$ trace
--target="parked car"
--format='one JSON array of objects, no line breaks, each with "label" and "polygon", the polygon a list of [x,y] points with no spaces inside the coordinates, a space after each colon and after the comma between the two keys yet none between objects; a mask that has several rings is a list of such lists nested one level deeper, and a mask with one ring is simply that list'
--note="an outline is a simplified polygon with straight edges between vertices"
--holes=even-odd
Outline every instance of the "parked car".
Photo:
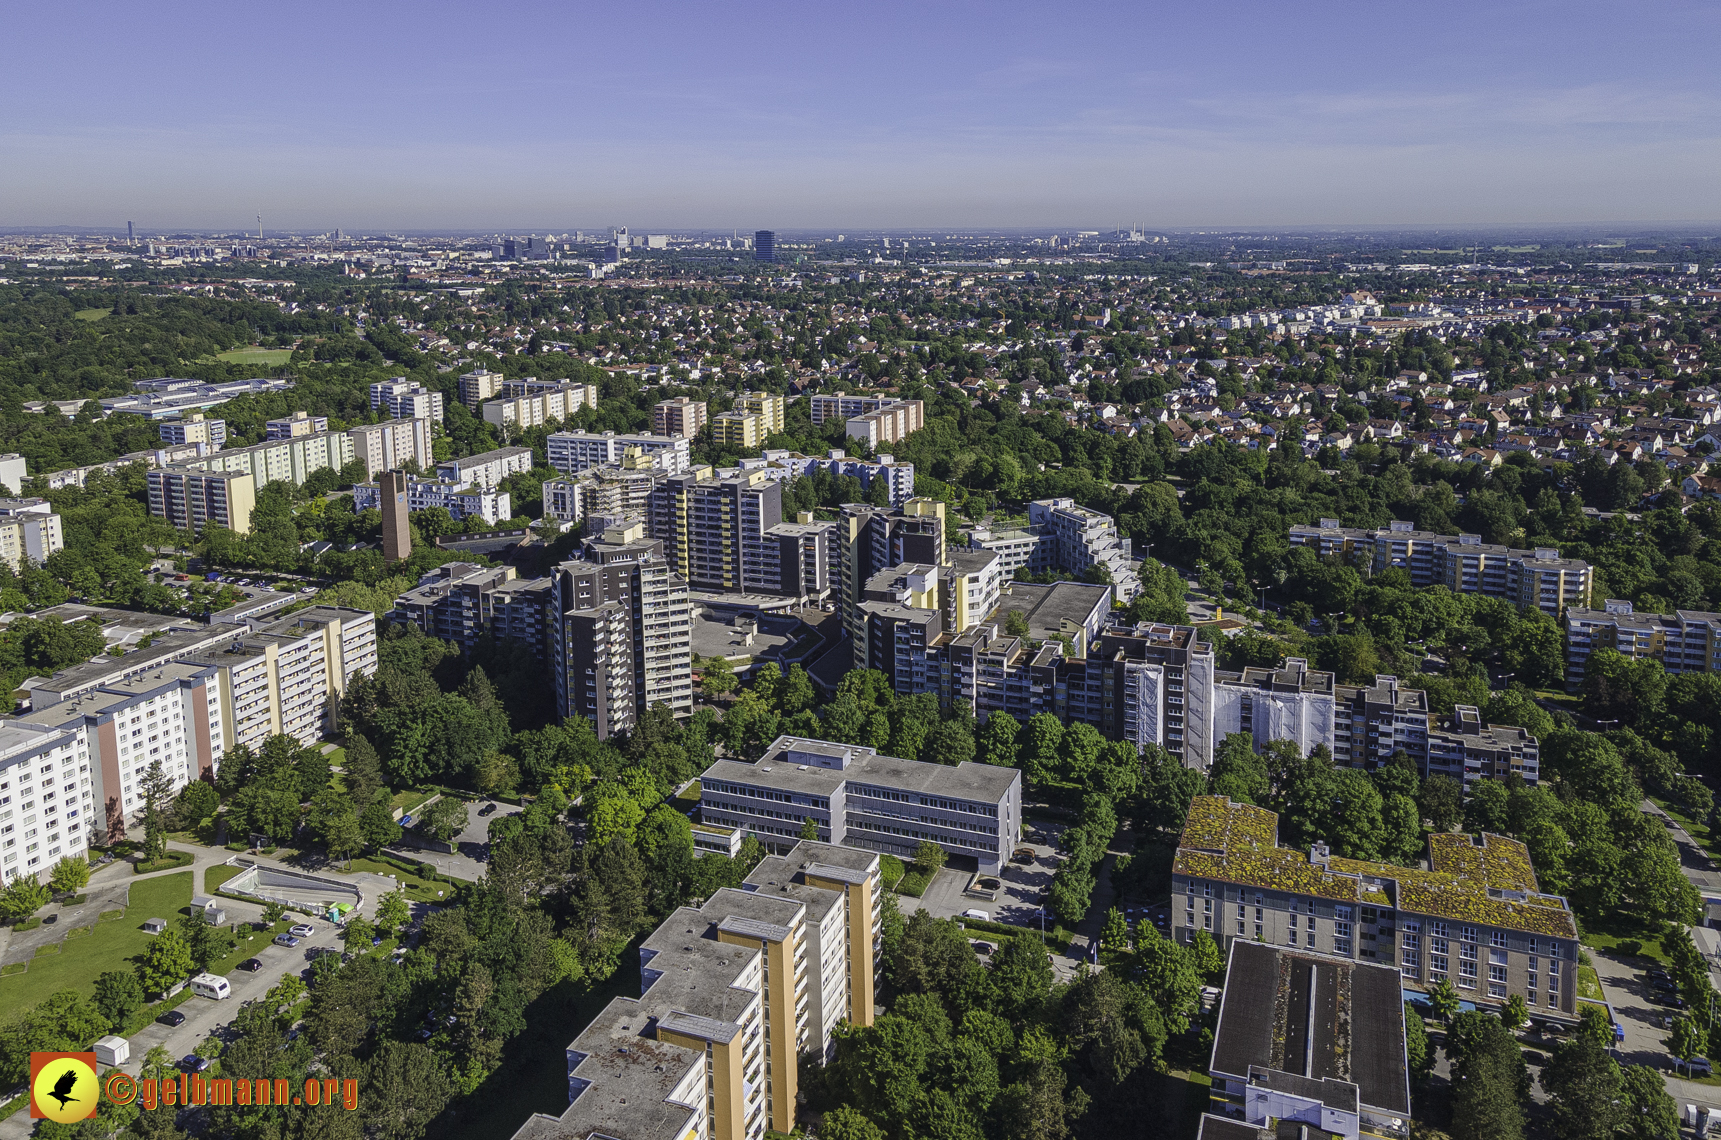
[{"label": "parked car", "polygon": [[1687,1002],[1675,993],[1667,992],[1655,994],[1655,1000],[1664,1005],[1681,1010],[1687,1008]]},{"label": "parked car", "polygon": [[991,915],[986,911],[975,908],[971,908],[963,911],[961,917],[979,921],[991,921]]},{"label": "parked car", "polygon": [[315,927],[307,923],[301,923],[291,927],[289,933],[297,937],[306,938],[313,936],[315,933]]},{"label": "parked car", "polygon": [[263,964],[260,959],[253,957],[244,961],[237,966],[237,969],[248,972],[257,972],[263,969]]},{"label": "parked car", "polygon": [[43,917],[41,921],[43,925],[51,925],[56,924],[59,916],[56,914],[51,914]]},{"label": "parked car", "polygon": [[208,1069],[212,1062],[210,1058],[200,1056],[196,1054],[189,1054],[182,1061],[183,1068],[189,1073],[200,1073]]},{"label": "parked car", "polygon": [[1021,864],[1031,864],[1035,862],[1036,856],[1034,851],[1029,847],[1020,847],[1013,852],[1012,861]]},{"label": "parked car", "polygon": [[401,827],[405,828],[411,825],[413,818],[410,814],[404,814],[399,822]]},{"label": "parked car", "polygon": [[182,1024],[186,1020],[186,1016],[178,1010],[170,1010],[156,1018],[156,1022],[172,1027],[176,1027]]},{"label": "parked car", "polygon": [[495,802],[491,802],[484,805],[479,811],[479,816],[488,816],[497,810],[498,806]]},{"label": "parked car", "polygon": [[1712,1063],[1706,1057],[1696,1056],[1679,1063],[1692,1076],[1708,1077],[1713,1075]]},{"label": "parked car", "polygon": [[288,933],[283,933],[276,936],[273,940],[274,944],[290,948],[296,948],[300,943],[301,940]]}]

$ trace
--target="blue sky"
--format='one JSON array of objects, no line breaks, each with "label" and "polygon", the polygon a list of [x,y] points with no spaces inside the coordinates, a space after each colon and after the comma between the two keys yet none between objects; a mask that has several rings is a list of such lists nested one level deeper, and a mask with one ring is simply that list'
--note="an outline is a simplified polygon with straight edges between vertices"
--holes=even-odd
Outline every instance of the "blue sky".
[{"label": "blue sky", "polygon": [[1721,0],[1624,3],[1016,3],[464,3],[88,3],[7,5],[7,65],[0,73],[0,225],[101,224],[209,228],[247,226],[256,212],[279,228],[662,228],[1248,226],[1721,220]]}]

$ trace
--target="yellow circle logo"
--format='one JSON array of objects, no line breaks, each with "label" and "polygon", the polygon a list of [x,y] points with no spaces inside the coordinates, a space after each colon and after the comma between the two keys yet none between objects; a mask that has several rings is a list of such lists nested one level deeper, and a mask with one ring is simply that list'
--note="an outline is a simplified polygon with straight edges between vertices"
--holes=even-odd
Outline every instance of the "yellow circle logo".
[{"label": "yellow circle logo", "polygon": [[35,1076],[32,1086],[32,1102],[44,1118],[68,1124],[94,1116],[99,1098],[99,1084],[96,1070],[86,1061],[77,1057],[61,1056],[42,1066]]}]

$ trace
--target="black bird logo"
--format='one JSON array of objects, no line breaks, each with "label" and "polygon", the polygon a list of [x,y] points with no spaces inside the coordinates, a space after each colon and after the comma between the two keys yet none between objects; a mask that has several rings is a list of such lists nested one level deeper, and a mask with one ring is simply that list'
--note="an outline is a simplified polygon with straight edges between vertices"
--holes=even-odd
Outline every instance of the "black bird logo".
[{"label": "black bird logo", "polygon": [[75,1067],[67,1069],[57,1080],[53,1089],[48,1095],[60,1102],[62,1110],[69,1102],[79,1099],[70,1095],[76,1087],[78,1080],[78,1071]]}]

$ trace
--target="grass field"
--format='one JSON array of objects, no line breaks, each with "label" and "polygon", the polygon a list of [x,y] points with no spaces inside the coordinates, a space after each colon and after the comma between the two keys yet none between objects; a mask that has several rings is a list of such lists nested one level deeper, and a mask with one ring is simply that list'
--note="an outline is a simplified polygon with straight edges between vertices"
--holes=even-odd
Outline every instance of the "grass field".
[{"label": "grass field", "polygon": [[129,902],[124,919],[97,923],[93,935],[68,939],[57,954],[45,954],[31,961],[27,973],[0,978],[0,1006],[11,1009],[34,1005],[60,989],[72,988],[87,996],[93,995],[93,982],[98,975],[109,970],[130,970],[129,958],[142,952],[153,938],[140,929],[146,918],[157,917],[173,920],[188,906],[192,895],[192,872],[188,871],[132,883]]},{"label": "grass field", "polygon": [[273,366],[287,363],[290,359],[293,349],[267,349],[256,347],[246,347],[217,354],[217,359],[225,362]]},{"label": "grass field", "polygon": [[242,873],[246,868],[227,865],[220,865],[207,868],[204,872],[203,893],[212,894],[228,881]]},{"label": "grass field", "polygon": [[434,902],[438,901],[437,891],[443,891],[445,900],[452,888],[449,884],[427,882],[392,865],[373,859],[360,857],[352,860],[347,872],[368,872],[380,875],[392,875],[404,886],[409,900]]},{"label": "grass field", "polygon": [[106,308],[88,308],[75,311],[74,315],[77,319],[87,321],[98,321],[111,314],[111,310]]}]

